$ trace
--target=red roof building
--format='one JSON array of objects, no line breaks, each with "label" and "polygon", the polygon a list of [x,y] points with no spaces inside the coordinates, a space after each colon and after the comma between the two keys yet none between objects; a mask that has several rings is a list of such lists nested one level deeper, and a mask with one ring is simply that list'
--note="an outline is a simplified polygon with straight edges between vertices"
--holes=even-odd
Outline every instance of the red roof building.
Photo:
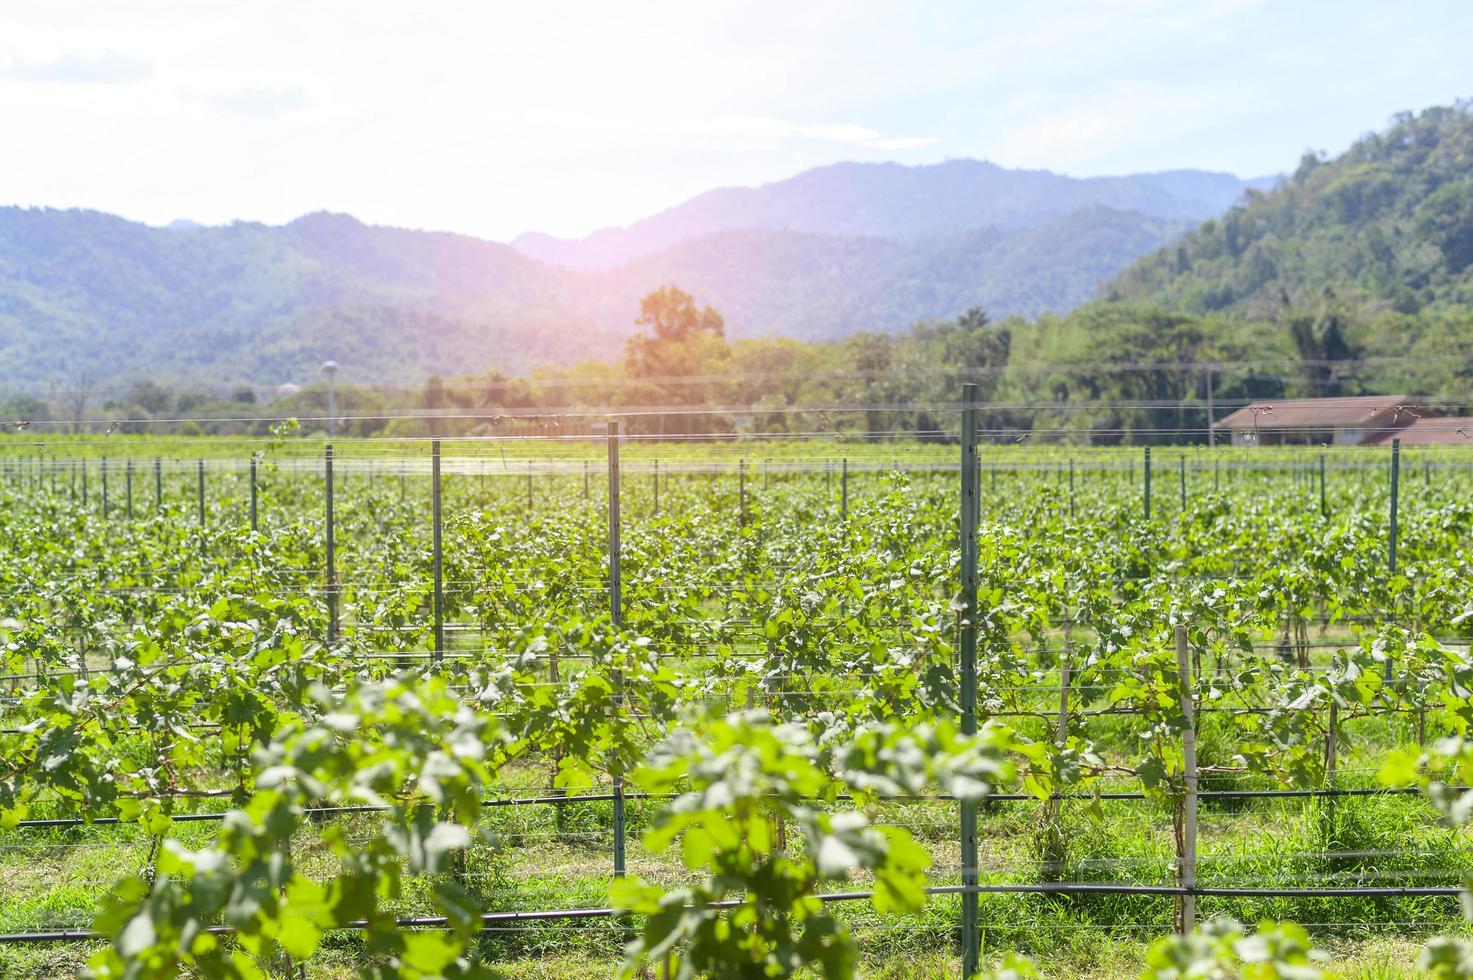
[{"label": "red roof building", "polygon": [[1389,444],[1392,438],[1397,438],[1402,446],[1447,445],[1473,445],[1473,417],[1422,417],[1414,420],[1405,426],[1379,434],[1372,442],[1380,444]]},{"label": "red roof building", "polygon": [[1372,444],[1389,439],[1420,420],[1433,421],[1431,412],[1404,395],[1386,395],[1264,401],[1246,405],[1213,424],[1214,431],[1230,431],[1233,445],[1305,444],[1352,445]]}]

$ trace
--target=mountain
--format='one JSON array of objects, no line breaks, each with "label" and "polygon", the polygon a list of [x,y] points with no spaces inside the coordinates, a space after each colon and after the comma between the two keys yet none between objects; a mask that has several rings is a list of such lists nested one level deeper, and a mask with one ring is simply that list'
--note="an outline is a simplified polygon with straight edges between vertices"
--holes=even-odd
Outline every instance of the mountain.
[{"label": "mountain", "polygon": [[599,276],[601,295],[616,298],[617,307],[600,312],[609,319],[631,308],[634,299],[663,283],[673,282],[721,311],[737,336],[772,333],[804,340],[836,339],[860,331],[890,331],[918,320],[952,317],[972,307],[1024,315],[1072,308],[1096,295],[1100,285],[1135,258],[1191,227],[1185,223],[1093,206],[1026,229],[982,228],[944,238],[913,241],[764,229],[730,230],[703,235]]},{"label": "mountain", "polygon": [[279,227],[244,222],[222,227],[150,227],[98,212],[0,208],[0,350],[12,382],[51,382],[80,376],[182,378],[276,382],[309,378],[323,358],[342,358],[361,377],[407,379],[469,363],[522,367],[559,358],[574,345],[592,355],[617,351],[619,342],[563,302],[568,277],[501,245],[462,236],[371,227],[343,215],[313,214]]},{"label": "mountain", "polygon": [[1192,226],[1202,214],[1219,214],[1252,183],[1198,171],[1080,180],[1039,171],[1012,171],[973,160],[927,167],[851,164],[822,168],[764,188],[716,190],[621,232],[599,233],[575,247],[608,260],[563,262],[552,256],[460,235],[369,226],[347,215],[317,213],[278,227],[246,222],[216,227],[181,221],[155,228],[94,211],[0,208],[0,351],[9,385],[45,390],[89,378],[114,388],[136,380],[278,383],[311,379],[325,358],[342,362],[344,380],[416,381],[432,373],[452,374],[617,356],[631,331],[640,296],[671,282],[721,310],[733,338],[781,334],[811,340],[839,338],[862,330],[895,332],[924,319],[953,317],[976,305],[997,316],[1069,310],[1095,296],[1101,283]]},{"label": "mountain", "polygon": [[1129,268],[1108,289],[1112,297],[1156,304],[1191,313],[1230,313],[1248,319],[1280,321],[1309,312],[1331,310],[1351,323],[1366,326],[1379,317],[1395,314],[1423,317],[1431,311],[1465,308],[1473,302],[1473,101],[1395,117],[1388,130],[1362,137],[1345,153],[1329,161],[1309,154],[1290,178],[1271,192],[1250,194],[1246,202]]},{"label": "mountain", "polygon": [[690,239],[730,230],[763,229],[908,240],[949,237],[986,227],[1022,229],[1054,221],[1080,209],[1098,207],[1137,212],[1149,218],[1195,223],[1222,213],[1249,189],[1272,187],[1272,177],[1245,181],[1228,174],[1189,170],[1115,177],[1073,178],[1039,170],[1010,170],[985,161],[955,160],[933,165],[909,166],[892,163],[844,163],[808,170],[792,178],[752,188],[715,189],[625,228],[604,229],[582,239],[561,239],[535,232],[520,236],[511,244],[525,255],[573,269],[610,269]]}]

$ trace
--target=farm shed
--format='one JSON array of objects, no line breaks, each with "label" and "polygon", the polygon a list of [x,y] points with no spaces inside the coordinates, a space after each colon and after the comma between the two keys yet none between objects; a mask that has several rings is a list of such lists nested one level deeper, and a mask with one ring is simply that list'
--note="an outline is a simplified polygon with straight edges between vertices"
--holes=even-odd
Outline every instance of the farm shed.
[{"label": "farm shed", "polygon": [[1473,417],[1425,417],[1415,419],[1406,425],[1380,433],[1372,442],[1388,445],[1393,437],[1399,440],[1402,446],[1437,445],[1473,445]]},{"label": "farm shed", "polygon": [[1432,412],[1404,395],[1385,395],[1306,399],[1287,399],[1257,402],[1242,407],[1213,424],[1214,431],[1230,431],[1233,445],[1327,444],[1345,446],[1377,443],[1396,435],[1418,421],[1430,421]]}]

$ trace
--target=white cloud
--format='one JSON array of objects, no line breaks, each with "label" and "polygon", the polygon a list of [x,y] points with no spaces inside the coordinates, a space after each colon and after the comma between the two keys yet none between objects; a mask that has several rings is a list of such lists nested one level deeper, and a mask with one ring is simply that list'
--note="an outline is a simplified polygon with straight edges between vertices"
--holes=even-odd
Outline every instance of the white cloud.
[{"label": "white cloud", "polygon": [[196,100],[223,114],[241,116],[274,117],[305,108],[308,104],[306,93],[300,86],[275,87],[264,86],[242,88],[208,94],[187,93],[184,98]]},{"label": "white cloud", "polygon": [[[1234,90],[1206,87],[1187,92],[1174,87],[1129,82],[1102,86],[1084,98],[1033,105],[1028,115],[1009,126],[990,148],[989,155],[1004,165],[1076,171],[1080,169],[1097,173],[1100,163],[1130,149],[1167,145],[1231,116],[1240,100]],[[1205,159],[1196,165],[1211,167],[1213,162]]]},{"label": "white cloud", "polygon": [[879,133],[867,127],[849,123],[838,123],[793,127],[799,135],[812,138],[859,145],[872,142],[880,137]]},{"label": "white cloud", "polygon": [[716,120],[702,128],[705,132],[724,137],[732,137],[776,145],[785,142],[807,140],[831,142],[873,149],[903,150],[931,145],[940,141],[932,137],[884,137],[876,129],[853,123],[830,123],[802,124],[772,117],[728,116]]},{"label": "white cloud", "polygon": [[72,52],[45,59],[36,59],[12,55],[10,68],[0,71],[0,76],[28,82],[74,84],[122,84],[143,81],[154,74],[153,64],[147,59],[128,55],[113,50],[92,54]]},{"label": "white cloud", "polygon": [[1048,166],[1051,161],[1072,160],[1094,156],[1113,148],[1135,132],[1141,119],[1140,113],[1128,106],[1093,105],[1087,108],[1065,110],[1038,118],[1031,122],[1012,129],[996,143],[993,151],[999,160],[1015,165],[1030,166]]},{"label": "white cloud", "polygon": [[938,144],[940,140],[934,137],[909,137],[905,138],[886,138],[872,140],[863,145],[873,149],[904,150],[914,149]]},{"label": "white cloud", "polygon": [[568,235],[632,221],[710,187],[778,180],[806,168],[848,160],[932,161],[965,155],[1083,174],[1197,165],[1252,174],[1290,168],[1305,145],[1336,148],[1398,109],[1436,104],[1473,90],[1473,66],[1460,47],[1473,28],[1473,5],[1464,0],[1425,0],[1421,18],[1345,11],[1335,0],[1060,0],[1046,5],[964,0],[919,5],[892,0],[601,3],[579,0],[550,4],[301,0],[11,0],[0,5],[0,115],[7,129],[3,203],[89,206],[163,224],[182,213],[213,224],[240,218],[278,222],[324,207],[380,223],[445,228],[504,239],[530,228]]}]

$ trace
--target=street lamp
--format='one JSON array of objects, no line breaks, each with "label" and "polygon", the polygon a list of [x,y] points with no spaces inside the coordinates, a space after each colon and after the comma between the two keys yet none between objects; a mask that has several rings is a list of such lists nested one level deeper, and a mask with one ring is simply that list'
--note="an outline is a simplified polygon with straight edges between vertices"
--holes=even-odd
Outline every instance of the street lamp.
[{"label": "street lamp", "polygon": [[321,370],[327,379],[327,412],[328,438],[332,438],[335,431],[336,414],[334,376],[338,369],[338,363],[333,360],[326,360],[321,366]]}]

